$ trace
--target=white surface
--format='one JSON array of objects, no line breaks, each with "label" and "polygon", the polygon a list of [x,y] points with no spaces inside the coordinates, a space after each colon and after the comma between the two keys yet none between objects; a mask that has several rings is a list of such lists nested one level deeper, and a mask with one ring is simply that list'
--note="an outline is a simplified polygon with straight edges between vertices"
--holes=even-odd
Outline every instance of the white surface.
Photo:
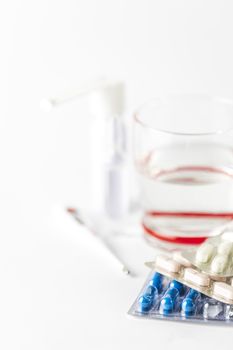
[{"label": "white surface", "polygon": [[[193,325],[156,321],[135,320],[125,315],[137,295],[148,272],[143,266],[144,257],[151,259],[155,252],[137,239],[127,238],[117,239],[122,254],[138,273],[138,277],[133,278],[123,275],[114,264],[111,259],[84,229],[79,229],[76,223],[71,218],[61,215],[51,215],[49,221],[45,220],[45,210],[40,210],[40,216],[27,208],[20,206],[20,202],[16,202],[12,205],[13,198],[9,198],[1,209],[2,216],[1,225],[4,232],[1,237],[0,253],[1,271],[1,308],[0,319],[1,335],[0,344],[2,349],[128,349],[143,349],[153,347],[169,348],[178,349],[185,346],[192,350],[206,346],[218,350],[223,340],[225,344],[232,341],[232,328]],[[12,208],[19,211],[12,217],[10,213]],[[27,211],[33,216],[28,218]]]},{"label": "white surface", "polygon": [[39,110],[40,99],[68,89],[76,88],[85,81],[103,75],[125,78],[128,85],[128,117],[138,104],[151,97],[171,92],[197,91],[233,97],[233,54],[232,39],[233,23],[232,18],[233,2],[225,0],[168,1],[148,0],[43,0],[39,1],[21,0],[3,1],[0,6],[1,51],[0,60],[0,160],[1,164],[0,183],[0,233],[1,304],[0,311],[1,331],[0,344],[2,349],[119,349],[128,348],[141,349],[158,347],[178,349],[185,346],[191,349],[207,346],[216,349],[232,341],[232,329],[157,322],[135,321],[126,317],[126,312],[137,294],[146,274],[141,264],[145,256],[150,257],[151,251],[141,251],[141,245],[135,242],[132,249],[122,248],[122,253],[135,259],[139,254],[138,267],[141,272],[140,278],[132,279],[122,277],[96,248],[89,245],[72,224],[59,227],[51,224],[51,207],[58,201],[64,204],[69,203],[87,207],[89,203],[88,188],[88,145],[89,119],[85,102],[74,102],[47,116]]}]

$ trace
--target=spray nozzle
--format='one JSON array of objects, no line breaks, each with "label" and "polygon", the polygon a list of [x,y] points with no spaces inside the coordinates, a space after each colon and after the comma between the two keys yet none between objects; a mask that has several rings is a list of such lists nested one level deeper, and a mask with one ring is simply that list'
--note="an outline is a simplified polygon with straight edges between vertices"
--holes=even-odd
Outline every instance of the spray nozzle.
[{"label": "spray nozzle", "polygon": [[48,112],[54,107],[56,107],[71,101],[72,100],[86,95],[90,95],[90,110],[92,114],[96,115],[107,116],[112,115],[114,116],[122,114],[124,110],[125,100],[124,82],[116,80],[100,79],[88,83],[79,88],[75,90],[71,91],[65,93],[60,96],[42,99],[40,105],[42,110]]}]

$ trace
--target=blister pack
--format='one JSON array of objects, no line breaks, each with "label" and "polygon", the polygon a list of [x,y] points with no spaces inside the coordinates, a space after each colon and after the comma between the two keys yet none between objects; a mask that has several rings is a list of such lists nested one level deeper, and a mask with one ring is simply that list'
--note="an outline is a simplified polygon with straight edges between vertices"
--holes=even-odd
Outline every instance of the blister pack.
[{"label": "blister pack", "polygon": [[194,289],[190,288],[175,280],[172,280],[158,272],[151,272],[139,295],[129,310],[128,314],[132,316],[136,316],[151,319],[163,319],[179,321],[200,322],[209,322],[223,324],[233,325],[233,305],[226,304],[206,296]]},{"label": "blister pack", "polygon": [[184,251],[180,254],[186,259],[193,265],[197,267],[202,271],[212,276],[216,276],[227,277],[233,276],[233,245],[232,241],[227,240],[223,234],[221,236],[210,238],[204,243],[197,248],[192,248]]},{"label": "blister pack", "polygon": [[158,255],[155,260],[155,261],[146,263],[147,266],[156,271],[168,277],[176,280],[182,283],[188,287],[192,288],[211,298],[213,298],[224,303],[233,304],[233,279],[219,276],[218,277],[214,277],[202,272],[196,267],[189,267],[190,262],[185,260],[181,254],[181,260],[178,261],[177,258],[171,257],[164,255]]}]

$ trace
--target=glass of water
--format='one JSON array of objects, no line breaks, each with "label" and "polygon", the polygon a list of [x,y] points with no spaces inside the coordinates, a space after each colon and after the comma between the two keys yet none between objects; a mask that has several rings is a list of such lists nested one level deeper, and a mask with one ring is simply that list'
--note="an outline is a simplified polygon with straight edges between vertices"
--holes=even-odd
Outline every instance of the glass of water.
[{"label": "glass of water", "polygon": [[226,99],[204,95],[174,95],[165,98],[152,100],[141,107],[134,115],[134,148],[135,162],[138,175],[141,193],[141,201],[143,208],[143,226],[145,235],[149,241],[170,248],[185,247],[202,243],[208,237],[215,234],[228,225],[233,220],[233,101]]}]

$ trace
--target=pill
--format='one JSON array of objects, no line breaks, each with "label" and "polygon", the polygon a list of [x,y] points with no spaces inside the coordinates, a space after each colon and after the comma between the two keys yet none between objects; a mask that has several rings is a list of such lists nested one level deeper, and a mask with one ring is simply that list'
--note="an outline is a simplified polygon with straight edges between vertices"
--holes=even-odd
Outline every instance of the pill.
[{"label": "pill", "polygon": [[223,255],[216,255],[212,261],[211,266],[211,271],[215,272],[216,273],[220,273],[224,271],[226,269],[228,261],[228,257]]},{"label": "pill", "polygon": [[233,287],[223,282],[215,282],[213,285],[213,298],[214,296],[218,296],[222,297],[227,300],[233,300]]},{"label": "pill", "polygon": [[145,295],[142,295],[139,300],[139,305],[141,313],[142,312],[146,312],[150,311],[150,310],[153,306],[153,300],[152,298]]},{"label": "pill", "polygon": [[228,241],[224,241],[221,243],[220,244],[217,249],[218,254],[226,255],[227,256],[231,254],[232,252],[232,243]]},{"label": "pill", "polygon": [[205,243],[199,247],[196,253],[196,255],[195,257],[197,262],[202,263],[207,263],[209,261],[213,254],[214,250],[214,246],[208,243]]},{"label": "pill", "polygon": [[146,290],[144,294],[145,295],[150,297],[154,297],[156,292],[157,292],[156,288],[153,286],[149,285]]},{"label": "pill", "polygon": [[180,292],[178,293],[182,296],[185,293],[186,289],[184,285],[181,283],[175,280],[173,280],[172,282],[171,280],[169,287],[171,288],[175,288]]},{"label": "pill", "polygon": [[146,312],[150,311],[154,304],[156,296],[157,296],[157,292],[156,288],[152,286],[148,286],[145,292],[139,299],[139,303],[141,312]]},{"label": "pill", "polygon": [[164,255],[158,255],[156,259],[156,265],[161,268],[169,272],[176,273],[178,273],[180,271],[181,265],[179,263],[172,259]]},{"label": "pill", "polygon": [[156,272],[153,276],[149,282],[149,286],[150,285],[157,289],[159,293],[161,291],[162,285],[163,277],[160,273]]},{"label": "pill", "polygon": [[174,260],[182,265],[186,267],[190,267],[192,266],[191,262],[184,257],[183,257],[181,252],[179,251],[175,252],[174,251],[173,258]]},{"label": "pill", "polygon": [[190,268],[186,268],[184,274],[184,278],[185,280],[190,282],[196,285],[197,286],[205,287],[209,286],[210,282],[210,279],[208,275],[202,273],[197,271],[197,270]]},{"label": "pill", "polygon": [[160,311],[159,309],[160,314],[164,314],[164,315],[172,313],[174,311],[176,304],[176,300],[179,295],[179,292],[177,288],[169,288],[166,292],[164,296],[161,301],[160,306]]},{"label": "pill", "polygon": [[184,299],[182,303],[181,310],[182,315],[186,316],[190,316],[196,313],[196,312],[200,297],[201,297],[201,293],[193,289],[190,289],[188,293]]}]

